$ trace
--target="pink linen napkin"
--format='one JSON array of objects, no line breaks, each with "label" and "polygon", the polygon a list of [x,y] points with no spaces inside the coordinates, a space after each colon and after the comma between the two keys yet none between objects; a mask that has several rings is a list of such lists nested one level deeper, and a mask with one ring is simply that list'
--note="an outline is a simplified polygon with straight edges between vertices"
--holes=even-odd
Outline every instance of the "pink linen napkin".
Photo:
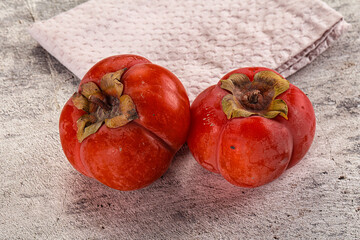
[{"label": "pink linen napkin", "polygon": [[269,1],[249,0],[210,0],[206,1],[148,0],[91,0],[48,20],[34,23],[29,33],[49,52],[78,77],[82,78],[94,63],[108,56],[129,53],[144,56],[154,63],[167,68],[179,77],[187,90],[191,101],[205,88],[216,83],[226,73],[235,68],[253,66],[262,66],[274,69],[286,77],[308,64],[325,50],[347,30],[348,26],[341,15],[319,0],[275,0]]}]

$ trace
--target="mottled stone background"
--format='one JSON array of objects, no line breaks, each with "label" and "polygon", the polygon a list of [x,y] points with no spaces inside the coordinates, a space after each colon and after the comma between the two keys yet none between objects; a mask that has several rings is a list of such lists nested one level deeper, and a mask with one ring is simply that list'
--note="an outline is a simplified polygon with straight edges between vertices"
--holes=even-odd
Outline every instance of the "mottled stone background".
[{"label": "mottled stone background", "polygon": [[360,239],[360,130],[360,2],[356,0],[324,0],[332,7],[341,13],[352,26],[351,30],[312,63],[290,77],[290,81],[302,89],[314,104],[317,120],[317,131],[313,145],[303,161],[288,171],[277,181],[256,189],[243,189],[232,186],[219,176],[203,170],[195,161],[188,157],[189,151],[185,146],[177,155],[167,173],[150,187],[134,192],[120,192],[106,187],[77,173],[67,161],[61,149],[58,130],[58,119],[62,106],[76,89],[79,80],[41,47],[29,35],[27,30],[34,21],[48,19],[85,1],[55,0],[48,1],[42,0],[1,0],[0,5],[0,78],[1,97],[0,110],[0,239],[228,239]]}]

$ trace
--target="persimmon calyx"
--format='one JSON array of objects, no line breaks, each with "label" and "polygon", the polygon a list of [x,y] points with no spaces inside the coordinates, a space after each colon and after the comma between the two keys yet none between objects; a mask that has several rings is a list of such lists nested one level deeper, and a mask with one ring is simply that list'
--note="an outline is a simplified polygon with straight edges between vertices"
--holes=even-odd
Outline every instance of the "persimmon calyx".
[{"label": "persimmon calyx", "polygon": [[248,117],[254,115],[258,115],[267,118],[273,118],[279,115],[287,119],[288,109],[286,102],[280,99],[275,98],[289,89],[289,82],[277,74],[271,71],[261,71],[256,73],[252,82],[250,80],[247,75],[240,73],[234,73],[227,79],[221,80],[221,86],[220,87],[232,93],[223,97],[222,102],[222,108],[228,119],[239,117]]},{"label": "persimmon calyx", "polygon": [[92,82],[85,83],[80,86],[80,91],[75,93],[72,97],[72,101],[75,107],[86,112],[86,113],[77,120],[77,137],[79,142],[81,142],[90,135],[96,133],[103,123],[110,128],[117,128],[122,126],[139,117],[138,116],[135,105],[132,99],[129,95],[123,95],[123,91],[124,87],[121,81],[121,78],[126,69],[125,68],[118,71],[104,75],[100,81],[100,86]]}]

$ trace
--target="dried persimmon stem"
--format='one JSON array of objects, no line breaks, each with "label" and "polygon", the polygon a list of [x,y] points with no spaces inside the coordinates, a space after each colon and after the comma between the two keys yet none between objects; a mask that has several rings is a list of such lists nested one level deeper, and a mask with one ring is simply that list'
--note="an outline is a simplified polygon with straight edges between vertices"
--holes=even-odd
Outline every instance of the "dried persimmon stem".
[{"label": "dried persimmon stem", "polygon": [[280,99],[274,99],[279,95],[284,92],[289,88],[289,82],[276,73],[269,71],[261,71],[256,73],[252,82],[246,75],[237,73],[233,74],[227,79],[221,80],[221,86],[220,87],[232,93],[223,98],[222,103],[222,107],[224,112],[228,118],[241,117],[248,117],[254,115],[258,115],[267,118],[273,118],[279,115],[287,119],[288,108],[287,107],[286,102]]},{"label": "dried persimmon stem", "polygon": [[124,86],[121,81],[121,77],[126,70],[125,68],[118,71],[104,75],[100,82],[100,88],[95,82],[87,82],[80,86],[81,91],[73,95],[72,100],[76,108],[84,110],[86,114],[79,118],[77,126],[78,126],[77,136],[80,143],[86,138],[97,131],[105,121],[107,127],[113,128],[117,128],[122,126],[139,117],[134,103],[129,95],[122,95]]}]

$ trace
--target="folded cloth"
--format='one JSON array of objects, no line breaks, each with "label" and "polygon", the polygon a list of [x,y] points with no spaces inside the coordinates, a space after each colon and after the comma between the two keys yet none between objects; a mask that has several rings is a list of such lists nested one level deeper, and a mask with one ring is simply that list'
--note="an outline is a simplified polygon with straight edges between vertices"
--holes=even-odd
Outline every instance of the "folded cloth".
[{"label": "folded cloth", "polygon": [[303,67],[329,47],[349,26],[340,14],[319,0],[277,0],[267,1],[249,0],[210,0],[206,1],[196,0],[192,1],[164,0],[91,0],[45,21],[35,23],[30,30],[30,34],[49,52],[78,77],[82,78],[94,63],[108,56],[129,53],[144,56],[154,63],[167,68],[179,77],[187,90],[191,101],[205,88],[215,83],[227,72],[239,67],[262,66],[274,69],[286,77]]}]

